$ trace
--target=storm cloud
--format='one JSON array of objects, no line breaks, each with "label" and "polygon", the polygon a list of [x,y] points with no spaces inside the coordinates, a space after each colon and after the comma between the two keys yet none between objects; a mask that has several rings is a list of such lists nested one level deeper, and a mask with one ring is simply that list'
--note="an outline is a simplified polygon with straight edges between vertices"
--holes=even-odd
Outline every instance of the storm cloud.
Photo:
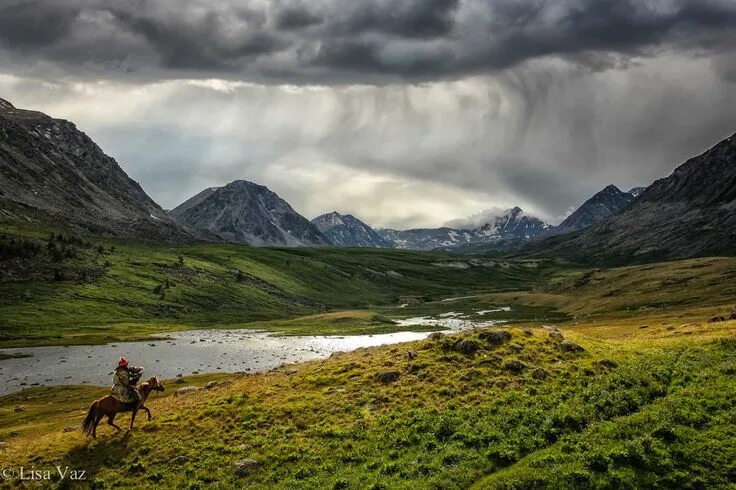
[{"label": "storm cloud", "polygon": [[269,186],[309,218],[335,209],[355,214],[373,225],[399,227],[432,226],[467,217],[474,222],[494,210],[516,206],[554,222],[608,183],[627,188],[646,184],[671,172],[676,165],[736,131],[736,3],[730,0],[410,0],[396,1],[282,0],[128,0],[6,0],[0,4],[0,95],[15,104],[73,120],[108,152],[164,207],[173,207],[203,188],[243,178]]},{"label": "storm cloud", "polygon": [[730,49],[736,39],[736,4],[728,0],[562,0],[553,2],[541,0],[407,0],[323,1],[209,0],[135,0],[123,2],[112,0],[6,0],[0,7],[0,44],[4,65],[27,70],[46,64],[62,73],[102,77],[126,76],[147,78],[214,77],[272,83],[383,83],[461,78],[505,69],[532,59],[552,56],[564,58],[597,70],[628,62],[633,57],[655,55],[666,49],[695,54],[715,53]]}]

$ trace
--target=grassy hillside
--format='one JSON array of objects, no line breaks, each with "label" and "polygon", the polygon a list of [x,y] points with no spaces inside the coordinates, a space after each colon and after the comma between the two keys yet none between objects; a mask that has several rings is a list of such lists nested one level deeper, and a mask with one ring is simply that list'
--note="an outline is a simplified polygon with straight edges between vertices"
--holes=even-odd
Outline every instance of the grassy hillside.
[{"label": "grassy hillside", "polygon": [[717,257],[685,260],[609,269],[591,269],[561,281],[555,280],[541,287],[519,292],[482,295],[477,300],[490,303],[539,308],[550,308],[561,311],[570,316],[569,325],[583,322],[599,330],[598,336],[609,326],[618,328],[627,325],[633,329],[698,322],[715,315],[727,315],[736,305],[736,258]]},{"label": "grassy hillside", "polygon": [[[34,389],[0,399],[0,438],[5,444],[0,456],[2,466],[28,464],[41,469],[59,464],[85,468],[96,488],[129,488],[151,485],[168,488],[203,488],[213,484],[232,488],[465,488],[473,484],[478,488],[648,487],[723,488],[736,476],[736,403],[731,395],[736,387],[735,322],[726,322],[684,333],[688,330],[649,332],[639,340],[603,339],[569,330],[561,334],[585,351],[566,350],[546,329],[510,329],[511,339],[495,344],[483,331],[390,347],[366,349],[295,367],[288,366],[266,374],[232,377],[219,387],[179,398],[172,397],[173,383],[164,395],[155,395],[149,405],[156,416],[152,422],[139,421],[138,429],[126,437],[116,436],[111,429],[103,428],[97,441],[85,440],[79,432],[65,432],[63,428],[80,424],[86,403],[107,390],[86,387]],[[474,341],[477,351],[462,353],[457,340]],[[384,384],[378,374],[395,370],[398,380]],[[250,469],[238,472],[237,463],[253,459]],[[209,379],[187,379],[200,386]]]},{"label": "grassy hillside", "polygon": [[[72,236],[7,229],[0,237],[0,347],[47,344],[90,343],[140,338],[149,333],[212,325],[236,325],[259,321],[261,329],[270,327],[262,321],[284,319],[336,310],[398,305],[399,295],[418,295],[430,299],[450,296],[529,288],[565,271],[564,267],[552,261],[514,261],[471,260],[448,254],[386,250],[346,249],[268,249],[231,245],[192,245],[180,247],[81,239]],[[355,327],[362,331],[371,326],[371,320]],[[379,331],[385,331],[384,323],[377,325]]]}]

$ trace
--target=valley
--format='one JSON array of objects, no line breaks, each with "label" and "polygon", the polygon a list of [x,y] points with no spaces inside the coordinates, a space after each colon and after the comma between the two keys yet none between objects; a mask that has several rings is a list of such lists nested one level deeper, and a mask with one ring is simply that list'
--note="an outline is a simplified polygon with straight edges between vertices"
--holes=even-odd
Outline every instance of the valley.
[{"label": "valley", "polygon": [[[298,324],[302,334],[335,333],[337,325],[343,334],[390,331],[390,321],[381,318],[381,310],[397,306],[401,295],[420,296],[429,301],[454,296],[528,288],[552,277],[563,277],[577,268],[554,261],[469,260],[465,269],[445,266],[457,262],[457,255],[376,249],[299,248],[266,249],[227,244],[172,246],[97,240],[88,247],[69,244],[71,237],[49,239],[49,233],[26,229],[6,233],[0,239],[0,243],[23,242],[35,255],[26,258],[21,251],[4,263],[0,285],[0,306],[4,312],[0,324],[0,347],[102,343],[145,338],[147,334],[228,325],[232,327],[257,322],[256,329],[291,329],[286,319],[341,310],[374,309],[376,315],[316,316]],[[54,250],[75,250],[74,257],[59,258],[50,252],[50,243]]]},{"label": "valley", "polygon": [[[124,437],[102,428],[98,441],[86,441],[77,429],[90,400],[106,393],[107,388],[87,385],[34,387],[0,398],[0,462],[48,467],[84,461],[92,484],[98,487],[221,485],[227,487],[272,488],[432,488],[523,488],[540,484],[559,486],[723,486],[733,478],[736,437],[732,393],[736,385],[733,349],[736,320],[729,320],[736,288],[736,258],[705,258],[607,269],[539,266],[547,278],[529,280],[520,264],[493,284],[472,268],[450,268],[460,275],[436,275],[436,290],[415,289],[437,296],[418,304],[379,304],[378,296],[364,298],[375,303],[370,309],[346,310],[245,324],[289,335],[319,332],[336,334],[338,346],[351,330],[380,319],[458,319],[500,322],[454,333],[422,334],[397,345],[337,347],[329,357],[296,364],[282,354],[260,372],[183,374],[164,381],[167,391],[152,398],[153,421],[138,420],[136,430]],[[382,259],[399,271],[399,258],[412,258],[412,270],[428,273],[421,254],[390,251]],[[191,334],[210,342],[221,333],[237,337],[253,335],[247,330],[208,330]],[[220,256],[224,249],[216,245],[212,251],[197,248],[199,260]],[[273,254],[272,264],[283,258],[283,251],[258,249]],[[465,273],[463,290],[440,280],[460,281]],[[344,260],[354,266],[359,255],[347,254]],[[310,252],[312,261],[329,251]],[[431,264],[439,259],[432,254],[424,259]]]},{"label": "valley", "polygon": [[[469,193],[472,177],[446,195],[433,195],[437,182],[403,182],[400,174],[366,173],[338,188],[340,151],[324,153],[329,176],[296,166],[304,181],[286,182],[290,159],[320,155],[311,151],[266,152],[280,171],[261,172],[250,165],[251,154],[213,144],[197,158],[210,153],[268,179],[316,217],[309,221],[272,189],[227,172],[197,172],[185,164],[153,177],[181,179],[166,187],[172,209],[166,211],[75,123],[0,101],[0,477],[19,488],[358,488],[515,489],[538,488],[733,488],[736,480],[736,233],[736,136],[726,138],[646,187],[624,191],[610,184],[577,206],[556,227],[507,201],[520,196],[559,211],[583,194],[576,183],[509,158],[520,171],[495,175],[508,188],[503,207],[493,206],[435,228],[411,228],[422,220],[439,225],[449,209],[476,209],[497,198],[489,191]],[[108,394],[114,366],[116,390],[135,394],[125,380],[134,375],[123,356],[145,367],[152,420],[137,417],[135,429],[119,435],[103,423],[95,440],[79,431],[109,410],[126,410],[125,400],[92,401]],[[346,210],[324,213],[333,196],[309,200],[307,180],[330,190],[344,203],[408,229],[374,228]],[[398,188],[414,194],[414,208],[383,203]],[[87,479],[75,482],[50,473],[54,467],[80,469]],[[16,479],[27,468],[49,473],[49,480]],[[445,161],[424,160],[429,170]]]}]

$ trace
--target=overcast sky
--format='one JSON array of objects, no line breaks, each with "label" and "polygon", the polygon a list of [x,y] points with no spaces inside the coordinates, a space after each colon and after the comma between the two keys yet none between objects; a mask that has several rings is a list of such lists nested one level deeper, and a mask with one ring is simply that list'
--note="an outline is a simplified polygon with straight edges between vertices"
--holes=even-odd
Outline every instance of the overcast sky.
[{"label": "overcast sky", "polygon": [[611,183],[625,190],[667,175],[680,163],[736,132],[736,4],[734,0],[366,0],[3,0],[0,4],[0,95],[19,107],[36,109],[72,121],[85,131],[165,208],[173,207],[204,188],[244,178],[268,186],[308,218],[333,210],[352,213],[372,225],[397,227],[436,226],[455,219],[484,215],[483,210],[517,206],[555,223],[586,198]]}]

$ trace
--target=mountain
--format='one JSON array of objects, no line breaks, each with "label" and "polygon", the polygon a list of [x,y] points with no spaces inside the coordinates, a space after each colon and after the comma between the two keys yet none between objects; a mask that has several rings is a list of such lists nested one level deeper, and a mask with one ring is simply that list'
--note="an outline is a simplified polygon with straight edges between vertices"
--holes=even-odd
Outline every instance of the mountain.
[{"label": "mountain", "polygon": [[69,121],[52,118],[40,112],[18,109],[7,101],[0,99],[0,199],[2,220],[42,223],[67,230],[104,236],[171,241],[192,240],[197,237],[170,218],[120,167],[114,159],[107,155],[85,134]]},{"label": "mountain", "polygon": [[329,240],[334,246],[342,247],[392,248],[394,244],[386,240],[380,236],[369,226],[360,220],[349,214],[343,215],[334,210],[334,212],[321,215],[311,221]]},{"label": "mountain", "polygon": [[[177,210],[177,214],[181,215],[187,210],[196,206],[204,200],[213,194],[219,187],[211,187],[202,191],[189,199],[175,208]],[[171,215],[173,209],[166,212]]]},{"label": "mountain", "polygon": [[525,214],[520,208],[515,207],[494,218],[492,221],[474,229],[456,229],[447,227],[432,229],[413,229],[404,231],[391,229],[377,230],[378,234],[385,239],[396,244],[396,248],[419,250],[444,249],[449,250],[472,246],[476,248],[480,246],[492,248],[497,245],[507,245],[511,243],[519,243],[534,239],[549,233],[551,226],[538,218]]},{"label": "mountain", "polygon": [[256,246],[315,246],[330,245],[329,240],[311,223],[297,212],[285,201],[266,187],[243,180],[237,180],[223,187],[206,189],[169,212],[170,216],[187,225],[199,230],[206,230],[230,242],[250,244]]},{"label": "mountain", "polygon": [[641,194],[646,190],[646,187],[634,187],[628,191],[628,195],[629,194],[635,198],[639,196]]},{"label": "mountain", "polygon": [[736,135],[724,140],[702,154],[687,161],[675,169],[671,175],[653,183],[623,211],[581,231],[548,239],[537,244],[532,248],[547,254],[560,255],[579,260],[617,263],[736,254]]},{"label": "mountain", "polygon": [[555,233],[565,233],[584,228],[603,220],[619,212],[631,203],[643,188],[635,188],[628,192],[624,192],[613,185],[609,185],[590,198],[568,217],[555,229]]}]

